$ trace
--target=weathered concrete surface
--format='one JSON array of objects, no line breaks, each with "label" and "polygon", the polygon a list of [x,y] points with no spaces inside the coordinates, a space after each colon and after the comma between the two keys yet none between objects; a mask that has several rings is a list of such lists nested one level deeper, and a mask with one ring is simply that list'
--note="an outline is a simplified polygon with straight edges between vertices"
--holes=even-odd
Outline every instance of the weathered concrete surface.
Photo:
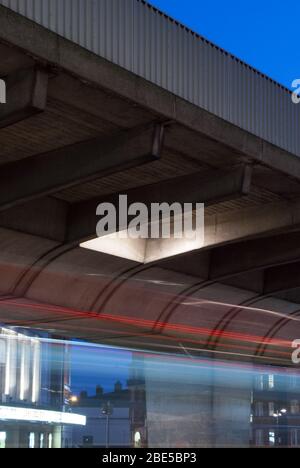
[{"label": "weathered concrete surface", "polygon": [[[51,197],[44,197],[46,184],[62,176],[55,169],[42,180],[29,178],[13,191],[7,177],[3,187],[8,195],[25,204],[0,213],[0,257],[2,302],[0,306],[0,318],[3,322],[32,326],[97,341],[178,352],[181,342],[194,353],[203,351],[230,356],[239,351],[246,360],[261,352],[254,343],[246,344],[234,334],[231,342],[224,332],[267,335],[274,333],[276,338],[284,338],[285,349],[279,350],[271,346],[262,351],[261,359],[286,364],[290,357],[288,351],[289,341],[299,333],[297,320],[290,318],[300,307],[298,303],[265,296],[298,286],[297,274],[285,276],[285,283],[271,268],[297,261],[299,255],[297,243],[300,226],[300,170],[299,159],[118,67],[5,9],[0,8],[0,52],[4,60],[0,64],[0,76],[13,73],[20,69],[42,67],[49,77],[47,103],[45,111],[0,131],[2,175],[10,173],[16,187],[21,178],[6,163],[22,160],[24,174],[31,167],[29,163],[50,154],[63,155],[68,147],[98,138],[113,139],[115,134],[142,126],[161,124],[165,126],[164,150],[161,159],[140,168],[135,167],[83,184],[81,170],[77,172],[73,188],[62,190],[64,184],[52,185],[54,192]],[[141,267],[136,263],[79,249],[78,242],[95,235],[95,203],[109,199],[112,194],[136,192],[150,203],[153,195],[153,184],[158,183],[160,196],[173,198],[179,178],[181,184],[177,194],[184,201],[200,197],[207,202],[205,247],[193,255]],[[229,175],[239,173],[241,165],[251,166],[252,179],[246,191],[242,177]],[[28,193],[35,188],[38,199],[27,204]],[[219,182],[206,176],[215,172],[223,175]],[[221,335],[216,339],[212,331],[220,326]],[[278,319],[284,319],[283,328],[276,329]]]},{"label": "weathered concrete surface", "polygon": [[47,97],[48,75],[46,71],[37,69],[24,69],[9,75],[5,78],[6,90],[6,103],[0,106],[0,129],[13,124],[30,117],[35,114],[44,111],[46,107]]},{"label": "weathered concrete surface", "polygon": [[278,170],[298,180],[300,176],[299,158],[266,142],[215,116],[185,101],[133,74],[97,56],[5,8],[1,7],[0,24],[0,39],[25,51],[38,60],[46,63],[51,67],[58,67],[75,75],[85,81],[117,94],[159,115],[165,119],[177,122],[224,144],[258,162]]},{"label": "weathered concrete surface", "polygon": [[[197,203],[203,203],[207,206],[226,200],[232,200],[249,194],[251,187],[251,168],[246,166],[240,166],[227,171],[206,171],[205,176],[201,173],[178,177],[167,180],[163,183],[157,183],[126,191],[128,207],[134,203],[139,202],[144,203],[150,211],[152,203],[165,203],[172,204],[178,202],[182,204],[186,203],[190,203],[194,205]],[[101,199],[94,199],[71,205],[68,221],[68,234],[67,241],[71,242],[80,241],[91,236],[95,236],[95,227],[99,218],[96,215],[97,208],[100,202],[108,202],[113,204],[116,208],[118,219],[119,217],[119,196],[125,193],[120,192]],[[127,225],[120,225],[118,222],[117,230],[122,230],[127,229]]]},{"label": "weathered concrete surface", "polygon": [[121,171],[133,166],[141,165],[160,158],[162,148],[163,126],[152,126],[148,128],[136,129],[116,135],[112,138],[99,138],[79,143],[45,154],[39,155],[6,165],[2,169],[0,175],[0,210],[8,209],[22,203],[51,194],[68,187],[84,182],[106,176],[117,171]]}]

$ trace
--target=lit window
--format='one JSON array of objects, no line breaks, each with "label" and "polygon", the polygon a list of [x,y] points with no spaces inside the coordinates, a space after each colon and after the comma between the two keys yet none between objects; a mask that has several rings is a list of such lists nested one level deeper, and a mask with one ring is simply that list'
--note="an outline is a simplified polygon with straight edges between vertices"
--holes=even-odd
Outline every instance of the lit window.
[{"label": "lit window", "polygon": [[269,444],[270,446],[274,446],[275,444],[275,432],[269,432]]},{"label": "lit window", "polygon": [[41,449],[44,448],[44,435],[42,432],[40,435],[40,447]]},{"label": "lit window", "polygon": [[273,416],[275,412],[275,407],[274,402],[269,402],[269,416],[270,416],[274,417]]},{"label": "lit window", "polygon": [[5,364],[6,360],[6,355],[5,357],[6,351],[6,345],[4,340],[2,339],[0,339],[0,364]]},{"label": "lit window", "polygon": [[292,400],[291,403],[291,413],[294,414],[298,414],[299,412],[299,401],[297,400]]},{"label": "lit window", "polygon": [[6,439],[7,435],[6,432],[0,432],[0,449],[2,449],[6,448]]},{"label": "lit window", "polygon": [[264,388],[264,376],[263,374],[256,377],[256,388],[259,390],[263,390]]},{"label": "lit window", "polygon": [[51,433],[48,435],[48,448],[51,449],[52,447],[52,443],[53,437]]},{"label": "lit window", "polygon": [[298,430],[296,429],[291,429],[290,438],[291,442],[291,446],[294,447],[298,446]]},{"label": "lit window", "polygon": [[298,376],[297,376],[293,374],[292,376],[291,374],[290,380],[290,384],[291,388],[295,389],[296,388],[298,387],[299,383],[299,381]]},{"label": "lit window", "polygon": [[29,435],[29,448],[33,449],[34,447],[35,449],[35,433],[31,432]]},{"label": "lit window", "polygon": [[141,437],[141,433],[137,431],[134,435],[134,444],[135,448],[139,448],[141,446],[141,442],[142,438]]},{"label": "lit window", "polygon": [[269,375],[268,381],[269,389],[274,389],[274,375]]},{"label": "lit window", "polygon": [[257,404],[256,402],[255,413],[257,417],[263,417],[264,415],[264,406],[263,402],[258,402]]}]

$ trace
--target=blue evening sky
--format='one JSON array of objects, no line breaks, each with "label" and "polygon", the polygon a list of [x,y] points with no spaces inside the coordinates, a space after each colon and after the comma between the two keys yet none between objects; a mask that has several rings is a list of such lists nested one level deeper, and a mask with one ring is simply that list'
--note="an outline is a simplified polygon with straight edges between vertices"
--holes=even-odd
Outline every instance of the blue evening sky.
[{"label": "blue evening sky", "polygon": [[281,0],[252,0],[247,2],[240,0],[149,0],[150,3],[221,47],[235,55],[290,89],[292,81],[300,77],[300,5],[295,2],[285,2]]},{"label": "blue evening sky", "polygon": [[90,396],[95,395],[96,386],[101,385],[106,393],[114,390],[114,385],[116,381],[120,381],[126,389],[132,363],[132,352],[92,345],[86,345],[82,346],[79,342],[78,345],[73,345],[71,349],[71,389],[72,393],[78,395],[82,390],[87,391]]}]

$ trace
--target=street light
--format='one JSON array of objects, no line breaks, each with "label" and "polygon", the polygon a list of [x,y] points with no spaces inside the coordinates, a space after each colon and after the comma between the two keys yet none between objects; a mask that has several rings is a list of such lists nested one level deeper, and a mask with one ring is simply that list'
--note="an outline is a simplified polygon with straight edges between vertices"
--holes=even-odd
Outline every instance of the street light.
[{"label": "street light", "polygon": [[74,396],[71,396],[69,400],[71,404],[76,404],[78,401],[78,397],[76,395],[72,395]]},{"label": "street light", "polygon": [[276,413],[273,414],[273,417],[277,418],[277,422],[278,421],[280,417],[281,417],[288,412],[287,411],[287,410],[283,408],[284,409],[282,409]]},{"label": "street light", "polygon": [[106,448],[109,448],[109,427],[110,417],[113,413],[113,407],[110,401],[109,401],[105,403],[102,408],[101,411],[104,416],[106,416]]}]

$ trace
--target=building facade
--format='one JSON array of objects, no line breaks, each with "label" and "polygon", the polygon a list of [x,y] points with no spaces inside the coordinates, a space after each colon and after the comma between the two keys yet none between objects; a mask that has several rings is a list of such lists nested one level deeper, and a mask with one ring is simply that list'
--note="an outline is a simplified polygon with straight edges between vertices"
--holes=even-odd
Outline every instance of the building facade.
[{"label": "building facade", "polygon": [[0,387],[1,391],[0,414],[0,428],[1,448],[60,448],[66,444],[67,425],[85,422],[69,413],[69,404],[70,382],[68,345],[54,345],[52,340],[44,333],[4,328],[0,328]]}]

